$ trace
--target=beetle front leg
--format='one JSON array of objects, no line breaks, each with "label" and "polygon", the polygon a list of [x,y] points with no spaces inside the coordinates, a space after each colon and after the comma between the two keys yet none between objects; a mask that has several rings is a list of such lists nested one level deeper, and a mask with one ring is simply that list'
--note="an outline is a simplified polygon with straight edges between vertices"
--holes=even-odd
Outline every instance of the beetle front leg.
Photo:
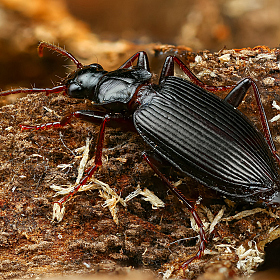
[{"label": "beetle front leg", "polygon": [[66,88],[65,84],[51,88],[25,88],[13,89],[0,92],[0,97],[10,95],[12,94],[27,93],[29,94],[36,93],[44,92],[46,95],[47,97],[49,94],[56,93],[65,92]]},{"label": "beetle front leg", "polygon": [[22,130],[31,129],[40,130],[44,130],[52,128],[60,128],[65,126],[71,123],[72,118],[76,118],[93,123],[101,123],[96,149],[95,158],[95,165],[90,168],[86,170],[86,174],[80,182],[80,183],[73,188],[69,194],[62,198],[57,202],[61,208],[63,203],[64,203],[76,193],[92,176],[98,167],[102,165],[102,152],[104,140],[104,136],[106,123],[110,121],[111,117],[108,113],[105,115],[99,112],[89,111],[77,111],[69,114],[62,118],[62,120],[58,122],[54,122],[40,125],[34,126],[21,125]]},{"label": "beetle front leg", "polygon": [[103,112],[86,111],[80,110],[82,111],[76,111],[69,114],[63,117],[60,121],[54,122],[38,125],[33,126],[25,125],[20,125],[21,129],[24,130],[30,129],[39,130],[45,130],[53,128],[61,128],[67,125],[68,124],[70,124],[73,118],[77,118],[85,121],[97,124],[100,124],[105,116]]},{"label": "beetle front leg", "polygon": [[144,152],[143,157],[147,162],[153,170],[159,177],[168,187],[171,192],[176,195],[179,200],[186,206],[191,213],[193,217],[199,228],[200,243],[199,248],[196,254],[183,263],[180,267],[180,268],[185,269],[192,261],[196,259],[200,259],[205,249],[207,241],[206,238],[205,232],[203,228],[203,224],[199,216],[198,215],[194,206],[177,188],[173,186],[169,180],[164,176],[153,162],[153,159],[150,157]]},{"label": "beetle front leg", "polygon": [[62,120],[58,122],[54,122],[40,125],[36,126],[31,126],[21,125],[22,130],[29,129],[44,130],[52,128],[60,128],[65,126],[71,123],[72,118],[78,118],[88,122],[95,123],[101,123],[96,149],[95,158],[95,165],[86,170],[86,175],[82,179],[79,184],[74,187],[69,194],[65,196],[55,203],[59,204],[60,207],[78,191],[92,176],[98,167],[102,165],[102,153],[104,140],[104,136],[106,124],[108,122],[112,119],[122,119],[122,117],[118,115],[112,115],[106,114],[105,116],[103,112],[86,111],[77,111],[69,114],[62,118]]},{"label": "beetle front leg", "polygon": [[176,63],[180,68],[189,78],[193,83],[200,87],[204,89],[212,92],[227,91],[233,88],[234,86],[235,85],[225,86],[211,86],[204,83],[195,76],[191,71],[178,57],[174,56],[168,56],[165,61],[162,69],[159,81],[160,84],[166,77],[170,76],[174,76],[174,72],[175,64]]}]

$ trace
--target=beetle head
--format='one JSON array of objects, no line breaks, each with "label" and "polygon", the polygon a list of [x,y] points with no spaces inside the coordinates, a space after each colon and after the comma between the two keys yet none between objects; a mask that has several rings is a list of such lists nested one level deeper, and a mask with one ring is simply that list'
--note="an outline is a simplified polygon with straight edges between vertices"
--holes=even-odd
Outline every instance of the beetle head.
[{"label": "beetle head", "polygon": [[106,71],[105,71],[101,65],[94,63],[96,64],[91,64],[75,71],[67,78],[66,85],[67,89],[66,91],[67,93],[70,97],[83,99],[84,98],[92,100],[96,86],[102,76],[108,72]]}]

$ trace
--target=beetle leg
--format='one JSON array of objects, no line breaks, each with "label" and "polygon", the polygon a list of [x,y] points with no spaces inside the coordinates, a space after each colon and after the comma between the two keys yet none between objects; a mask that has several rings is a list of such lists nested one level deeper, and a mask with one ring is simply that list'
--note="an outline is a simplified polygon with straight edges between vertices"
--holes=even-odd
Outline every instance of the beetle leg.
[{"label": "beetle leg", "polygon": [[107,123],[112,120],[119,121],[123,120],[123,116],[119,114],[104,114],[103,112],[85,111],[77,111],[64,116],[61,121],[35,126],[29,126],[21,125],[21,129],[33,129],[40,130],[54,128],[58,128],[63,127],[71,123],[72,118],[77,118],[88,122],[95,123],[101,123],[98,139],[96,147],[95,158],[95,165],[86,170],[86,174],[83,178],[78,185],[76,185],[70,193],[62,198],[57,202],[60,206],[73,196],[81,187],[87,183],[87,182],[92,176],[98,167],[102,165],[102,151],[103,147],[104,139],[105,128]]},{"label": "beetle leg", "polygon": [[249,88],[252,84],[250,79],[247,78],[242,80],[229,92],[229,94],[223,99],[234,107],[238,107],[244,98]]},{"label": "beetle leg", "polygon": [[250,83],[253,88],[253,91],[257,104],[259,111],[261,121],[265,136],[265,137],[270,148],[274,156],[280,165],[280,157],[277,153],[277,151],[272,138],[268,122],[263,105],[261,100],[261,96],[259,92],[258,88],[255,82],[250,78],[247,78],[244,80],[249,82],[247,83],[251,82]]},{"label": "beetle leg", "polygon": [[105,115],[105,114],[101,112],[87,111],[75,111],[63,117],[60,121],[54,122],[38,125],[33,126],[25,125],[20,125],[21,129],[24,130],[30,129],[39,130],[45,130],[53,128],[60,128],[66,126],[66,125],[71,123],[72,118],[76,118],[93,123],[95,123],[99,124],[104,119]]},{"label": "beetle leg", "polygon": [[143,157],[147,162],[153,170],[168,187],[171,192],[176,195],[178,199],[182,201],[185,206],[186,206],[193,216],[193,217],[199,228],[200,244],[199,248],[196,254],[186,261],[180,266],[180,268],[185,269],[192,261],[196,259],[200,259],[203,253],[206,246],[206,241],[207,243],[205,232],[203,228],[203,224],[195,209],[193,205],[177,188],[173,186],[169,180],[163,175],[154,163],[153,163],[151,158],[144,152]]},{"label": "beetle leg", "polygon": [[122,65],[117,69],[122,69],[131,67],[133,63],[136,59],[138,59],[137,63],[137,67],[141,68],[142,69],[146,69],[144,70],[150,71],[149,62],[146,52],[142,51],[141,51],[135,54],[130,58]]},{"label": "beetle leg", "polygon": [[66,90],[66,86],[65,85],[62,85],[51,88],[40,88],[24,89],[26,88],[13,89],[0,92],[0,97],[2,96],[6,96],[11,94],[28,93],[34,93],[45,92],[45,93],[47,96],[52,93],[58,93]]},{"label": "beetle leg", "polygon": [[230,104],[235,107],[238,107],[244,98],[245,94],[252,85],[254,95],[256,100],[259,111],[261,123],[264,131],[265,137],[270,148],[277,161],[280,163],[280,158],[278,154],[272,138],[268,123],[268,121],[265,113],[258,88],[255,82],[250,78],[246,78],[242,80],[230,91],[230,92],[225,98],[224,100]]},{"label": "beetle leg", "polygon": [[102,121],[102,123],[100,129],[97,143],[96,147],[95,160],[95,165],[86,170],[86,174],[82,179],[79,184],[74,187],[68,194],[55,203],[59,204],[60,207],[77,192],[82,186],[86,184],[87,181],[91,178],[98,167],[102,165],[102,153],[104,141],[104,137],[106,124],[110,119],[110,115],[105,115]]},{"label": "beetle leg", "polygon": [[174,72],[175,64],[176,63],[180,68],[189,78],[193,83],[202,88],[209,91],[214,92],[223,91],[227,91],[235,87],[234,85],[224,86],[211,86],[204,83],[197,78],[191,71],[178,57],[174,56],[168,56],[165,61],[162,69],[159,81],[160,84],[167,76],[174,76]]}]

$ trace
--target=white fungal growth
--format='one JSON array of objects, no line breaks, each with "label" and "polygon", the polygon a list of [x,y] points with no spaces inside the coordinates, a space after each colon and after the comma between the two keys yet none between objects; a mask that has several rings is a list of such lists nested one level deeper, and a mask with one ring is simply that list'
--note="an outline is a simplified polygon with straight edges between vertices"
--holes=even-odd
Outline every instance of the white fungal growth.
[{"label": "white fungal growth", "polygon": [[56,220],[57,222],[61,222],[64,216],[65,212],[65,206],[63,205],[61,206],[60,204],[56,203],[54,203],[53,208],[53,215],[52,219],[53,221]]},{"label": "white fungal growth", "polygon": [[253,273],[255,268],[261,263],[264,261],[264,253],[261,253],[258,249],[255,241],[249,241],[248,244],[249,249],[247,249],[242,245],[237,248],[235,252],[237,255],[239,259],[237,263],[237,268],[244,272],[245,275],[249,275]]},{"label": "white fungal growth", "polygon": [[146,188],[144,190],[140,192],[140,195],[144,196],[143,200],[150,202],[152,204],[152,208],[154,209],[158,209],[160,207],[164,207],[165,205],[165,203],[160,199],[152,192]]},{"label": "white fungal growth", "polygon": [[229,53],[227,54],[225,54],[219,57],[220,62],[223,63],[229,62],[231,58],[231,54]]},{"label": "white fungal growth", "polygon": [[195,62],[197,63],[201,63],[203,60],[201,56],[199,55],[198,54],[195,58]]},{"label": "white fungal growth", "polygon": [[[275,102],[277,101],[273,101],[272,106],[274,108],[279,111],[280,111],[280,106]],[[270,120],[270,122],[274,122],[279,120],[280,118],[280,114],[279,114],[275,116]]]},{"label": "white fungal growth", "polygon": [[277,58],[278,57],[274,54],[262,53],[263,54],[258,54],[254,59],[254,61],[263,60],[276,60]]},{"label": "white fungal growth", "polygon": [[221,219],[224,221],[229,221],[242,219],[242,218],[256,214],[260,212],[268,214],[271,214],[265,209],[259,208],[255,208],[250,210],[245,210],[236,214],[236,215]]},{"label": "white fungal growth", "polygon": [[139,185],[138,185],[135,191],[129,194],[124,200],[126,203],[139,195],[140,195],[144,196],[143,200],[150,202],[152,205],[152,209],[157,209],[160,207],[165,207],[165,203],[160,199],[152,192],[146,188],[143,190],[142,191]]},{"label": "white fungal growth", "polygon": [[265,86],[274,86],[275,84],[275,78],[269,77],[267,77],[262,80],[262,81]]},{"label": "white fungal growth", "polygon": [[[146,188],[142,190],[139,185],[138,185],[136,190],[130,194],[124,199],[119,195],[107,184],[103,182],[98,180],[93,177],[88,180],[88,184],[81,186],[78,191],[79,192],[97,189],[99,192],[100,197],[106,199],[102,206],[104,207],[108,207],[115,223],[118,224],[118,219],[117,215],[118,209],[117,204],[120,203],[125,207],[127,206],[127,202],[132,199],[139,195],[143,196],[145,201],[151,202],[153,210],[165,206],[164,202],[158,198],[155,194]],[[62,195],[66,195],[73,191],[75,187],[79,184],[84,175],[84,171],[89,158],[90,144],[90,140],[86,138],[86,145],[83,147],[75,150],[76,153],[83,153],[78,170],[78,174],[75,185],[71,186],[60,185],[60,186],[54,184],[49,187],[56,192],[54,196]],[[54,203],[53,210],[53,220],[57,220],[59,222],[62,220],[65,213],[65,203],[61,205],[57,203]],[[73,164],[62,164],[57,167],[63,170],[70,167],[72,168]]]},{"label": "white fungal growth", "polygon": [[86,165],[88,160],[90,148],[90,144],[91,142],[89,138],[86,139],[86,144],[83,152],[82,159],[80,162],[80,164],[78,170],[78,176],[76,180],[76,184],[80,184],[79,183],[83,176],[85,168]]},{"label": "white fungal growth", "polygon": [[209,234],[212,233],[212,232],[217,224],[220,222],[224,214],[225,208],[223,207],[218,213],[215,217],[211,224],[210,225],[209,230]]},{"label": "white fungal growth", "polygon": [[170,278],[172,274],[175,269],[176,268],[172,266],[164,272],[163,275],[162,279],[165,280]]},{"label": "white fungal growth", "polygon": [[[215,217],[213,215],[211,211],[205,206],[203,206],[203,209],[207,215],[207,219],[208,218],[210,222],[209,222],[202,220],[203,225],[204,229],[205,230],[209,229],[209,234],[213,231],[216,225],[221,221],[224,214],[225,208],[222,208]],[[191,224],[192,229],[197,232],[201,231],[200,230],[195,220],[191,214],[190,218]]]},{"label": "white fungal growth", "polygon": [[108,207],[114,221],[118,226],[119,222],[117,215],[118,209],[117,205],[119,201],[120,202],[121,199],[120,196],[116,195],[110,195],[108,192],[100,190],[99,192],[100,197],[104,198],[105,199],[105,203],[101,206],[105,207],[103,208]]}]

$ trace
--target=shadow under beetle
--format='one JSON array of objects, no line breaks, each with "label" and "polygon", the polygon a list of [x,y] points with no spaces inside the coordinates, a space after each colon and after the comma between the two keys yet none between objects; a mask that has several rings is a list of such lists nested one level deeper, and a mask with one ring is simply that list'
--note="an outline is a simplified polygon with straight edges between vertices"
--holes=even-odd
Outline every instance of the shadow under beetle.
[{"label": "shadow under beetle", "polygon": [[[143,156],[154,171],[168,187],[185,205],[192,214],[200,230],[200,245],[197,253],[180,266],[184,269],[192,261],[201,257],[206,245],[206,238],[202,223],[193,205],[159,170],[159,161],[155,158],[162,158],[187,176],[194,178],[200,183],[217,191],[230,198],[252,203],[259,202],[267,205],[280,204],[280,187],[277,160],[280,164],[280,158],[277,154],[270,132],[258,89],[254,81],[247,77],[234,86],[210,86],[203,83],[194,75],[180,59],[174,56],[167,56],[157,85],[150,82],[152,77],[146,52],[139,52],[134,55],[115,71],[107,72],[98,64],[92,64],[84,66],[71,54],[61,48],[43,41],[38,48],[41,57],[44,48],[49,48],[71,59],[78,68],[66,78],[61,85],[51,88],[15,89],[1,92],[0,96],[18,93],[26,93],[45,92],[46,94],[63,92],[73,98],[86,98],[94,102],[94,111],[75,111],[64,117],[61,121],[34,126],[21,125],[22,129],[45,129],[62,127],[70,123],[73,117],[93,123],[101,124],[95,155],[95,165],[88,169],[85,176],[77,186],[67,195],[57,202],[61,206],[84,185],[102,163],[102,151],[104,139],[105,126],[120,123],[133,123],[136,130],[151,147],[154,155],[143,152]],[[259,110],[264,136],[255,127],[236,107],[241,103],[247,91],[252,86]],[[192,82],[174,76],[174,70],[175,62]],[[226,98],[221,99],[210,92],[225,91],[231,89]],[[132,64],[137,61],[136,66]]]}]

